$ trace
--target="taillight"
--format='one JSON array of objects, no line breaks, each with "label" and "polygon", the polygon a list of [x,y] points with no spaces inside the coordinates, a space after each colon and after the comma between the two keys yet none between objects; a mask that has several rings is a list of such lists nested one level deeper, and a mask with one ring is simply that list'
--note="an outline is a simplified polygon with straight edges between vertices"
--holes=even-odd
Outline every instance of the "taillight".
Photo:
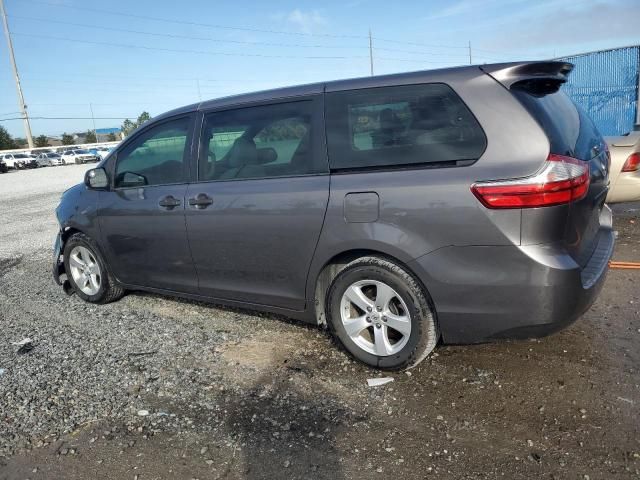
[{"label": "taillight", "polygon": [[640,167],[640,153],[632,153],[627,159],[624,164],[622,168],[622,172],[633,172],[637,171]]},{"label": "taillight", "polygon": [[589,164],[580,160],[560,155],[550,154],[541,169],[535,174],[528,177],[506,180],[476,182],[471,187],[471,191],[485,207],[493,209],[506,209],[543,207],[563,204],[579,200],[585,197],[589,188],[590,180]]}]

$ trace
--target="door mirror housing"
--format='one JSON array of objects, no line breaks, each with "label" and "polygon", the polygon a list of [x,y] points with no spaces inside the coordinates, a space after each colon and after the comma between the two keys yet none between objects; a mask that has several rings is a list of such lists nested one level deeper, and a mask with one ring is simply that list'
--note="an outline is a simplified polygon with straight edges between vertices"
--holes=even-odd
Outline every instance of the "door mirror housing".
[{"label": "door mirror housing", "polygon": [[87,187],[91,189],[105,189],[109,186],[109,182],[107,174],[105,168],[95,168],[87,171],[85,175],[85,178],[84,182]]}]

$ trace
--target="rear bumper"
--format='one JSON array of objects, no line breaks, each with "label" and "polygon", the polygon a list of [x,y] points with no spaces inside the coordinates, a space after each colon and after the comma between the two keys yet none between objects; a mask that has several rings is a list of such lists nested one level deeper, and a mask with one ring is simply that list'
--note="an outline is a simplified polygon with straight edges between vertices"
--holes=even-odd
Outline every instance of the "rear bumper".
[{"label": "rear bumper", "polygon": [[[434,303],[443,340],[447,343],[476,343],[501,338],[528,338],[548,335],[569,325],[580,317],[594,302],[603,285],[615,242],[611,225],[604,220],[599,233],[598,244],[586,266],[582,269],[560,245],[546,244],[527,246],[475,246],[442,248],[415,260],[409,265],[427,287]],[[603,215],[610,215],[606,206]]]}]

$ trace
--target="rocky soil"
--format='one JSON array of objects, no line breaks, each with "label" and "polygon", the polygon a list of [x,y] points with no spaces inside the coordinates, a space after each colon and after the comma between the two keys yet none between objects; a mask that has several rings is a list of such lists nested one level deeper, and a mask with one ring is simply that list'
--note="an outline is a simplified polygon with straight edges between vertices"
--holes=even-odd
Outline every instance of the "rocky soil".
[{"label": "rocky soil", "polygon": [[[440,346],[432,357],[410,372],[382,374],[352,361],[325,332],[274,316],[134,292],[115,304],[97,307],[67,296],[50,279],[50,246],[56,231],[53,210],[64,187],[81,179],[85,167],[73,165],[0,175],[0,372],[0,479],[117,479],[374,478],[520,478],[595,479],[636,478],[640,477],[640,270],[612,270],[598,302],[580,321],[559,334],[539,340],[467,346]],[[616,206],[615,226],[619,233],[616,260],[640,261],[640,204]],[[390,375],[394,381],[381,387],[367,387],[367,378]],[[34,348],[22,354],[11,344],[30,337]]]}]

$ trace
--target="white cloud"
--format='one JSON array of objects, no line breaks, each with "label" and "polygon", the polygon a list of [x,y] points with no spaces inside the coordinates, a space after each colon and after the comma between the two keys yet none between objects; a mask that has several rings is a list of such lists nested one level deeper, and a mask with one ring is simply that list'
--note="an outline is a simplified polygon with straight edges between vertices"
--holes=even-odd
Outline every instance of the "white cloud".
[{"label": "white cloud", "polygon": [[287,13],[280,13],[272,16],[275,20],[284,21],[294,26],[299,31],[303,33],[313,33],[320,27],[326,26],[328,22],[325,16],[318,10],[305,11],[297,8]]}]

